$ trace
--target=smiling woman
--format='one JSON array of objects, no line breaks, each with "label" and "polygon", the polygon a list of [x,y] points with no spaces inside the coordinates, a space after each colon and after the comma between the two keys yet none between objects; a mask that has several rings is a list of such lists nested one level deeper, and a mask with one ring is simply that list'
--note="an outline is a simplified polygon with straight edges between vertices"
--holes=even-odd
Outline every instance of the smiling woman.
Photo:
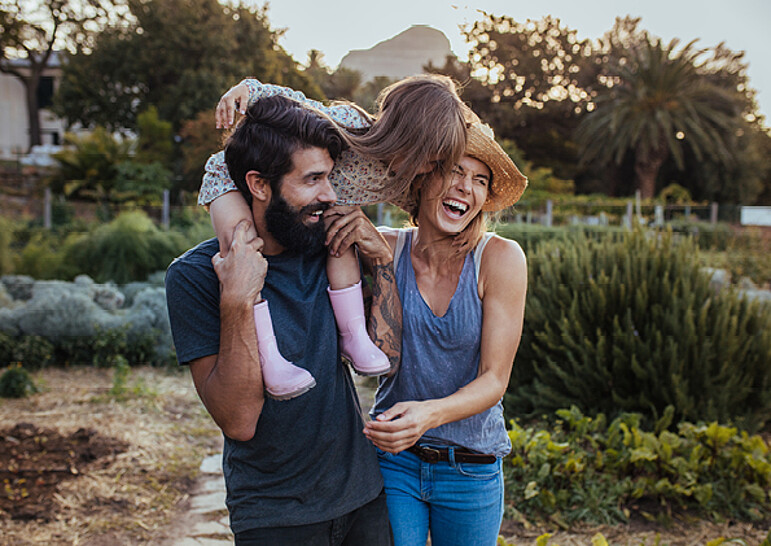
[{"label": "smiling woman", "polygon": [[495,545],[503,514],[503,480],[500,460],[511,450],[500,403],[507,386],[522,330],[527,279],[526,257],[517,243],[485,233],[485,212],[503,209],[518,200],[527,182],[484,125],[476,123],[469,126],[466,153],[447,176],[434,171],[415,178],[406,194],[397,200],[411,215],[416,227],[399,230],[382,230],[394,254],[394,271],[403,309],[402,361],[398,369],[381,381],[365,434],[377,448],[386,488],[389,516],[397,545],[425,545],[429,532],[434,546],[477,544]]}]

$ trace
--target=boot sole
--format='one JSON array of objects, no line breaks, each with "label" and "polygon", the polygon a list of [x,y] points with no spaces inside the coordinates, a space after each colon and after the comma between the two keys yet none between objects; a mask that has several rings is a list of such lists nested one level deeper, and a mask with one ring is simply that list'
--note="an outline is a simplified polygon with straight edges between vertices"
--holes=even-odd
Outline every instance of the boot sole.
[{"label": "boot sole", "polygon": [[285,394],[275,394],[266,389],[267,395],[271,398],[278,401],[283,401],[298,397],[307,392],[311,389],[316,386],[316,382],[314,378],[311,382],[303,386],[299,389]]},{"label": "boot sole", "polygon": [[371,371],[367,372],[358,370],[354,365],[352,359],[345,355],[346,354],[341,353],[341,355],[350,365],[351,369],[358,375],[365,377],[374,377],[384,375],[391,371],[391,367],[390,365],[382,371]]}]

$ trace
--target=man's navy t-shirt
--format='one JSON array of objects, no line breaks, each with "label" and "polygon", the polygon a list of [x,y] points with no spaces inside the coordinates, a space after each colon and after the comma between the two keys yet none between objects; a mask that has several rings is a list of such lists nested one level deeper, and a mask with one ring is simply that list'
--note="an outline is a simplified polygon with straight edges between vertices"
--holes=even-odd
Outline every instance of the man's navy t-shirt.
[{"label": "man's navy t-shirt", "polygon": [[[223,467],[227,489],[227,501],[233,532],[240,532],[253,528],[310,524],[339,517],[373,500],[382,490],[383,485],[374,448],[362,434],[363,423],[351,376],[341,362],[334,318],[326,289],[325,253],[306,255],[285,252],[276,256],[266,256],[269,266],[262,295],[269,303],[279,350],[286,359],[311,372],[317,381],[316,387],[296,398],[284,402],[266,398],[253,439],[242,442],[225,437]],[[220,324],[219,307],[219,282],[210,260],[219,248],[217,239],[202,243],[175,260],[169,267],[166,278],[167,303],[178,360],[183,363],[218,353]]]}]

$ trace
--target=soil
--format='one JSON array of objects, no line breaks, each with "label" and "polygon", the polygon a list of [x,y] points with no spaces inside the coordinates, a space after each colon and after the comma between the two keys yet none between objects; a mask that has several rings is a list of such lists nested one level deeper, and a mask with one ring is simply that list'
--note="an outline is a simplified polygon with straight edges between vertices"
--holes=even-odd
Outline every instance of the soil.
[{"label": "soil", "polygon": [[55,510],[54,496],[57,486],[65,480],[75,479],[91,467],[107,468],[114,460],[114,456],[125,451],[129,444],[116,439],[100,436],[94,429],[80,428],[68,435],[63,435],[53,429],[41,429],[30,423],[19,423],[13,427],[0,430],[0,476],[5,494],[0,497],[0,512],[5,512],[13,519],[24,520],[35,519],[50,520]]},{"label": "soil", "polygon": [[19,546],[32,544],[114,546],[144,544],[163,544],[179,535],[172,525],[188,508],[202,458],[220,451],[221,435],[198,399],[188,373],[148,368],[132,368],[125,393],[114,394],[112,370],[88,368],[49,368],[34,373],[33,378],[41,392],[22,399],[0,399],[0,479],[4,488],[0,492],[0,545]]},{"label": "soil", "polygon": [[[0,491],[0,545],[96,545],[172,544],[186,532],[174,524],[185,521],[183,516],[188,513],[201,459],[221,450],[221,434],[199,401],[188,374],[145,368],[133,368],[128,391],[119,397],[111,393],[112,376],[109,370],[89,368],[45,369],[34,374],[35,382],[42,392],[21,400],[0,400],[0,477],[5,491]],[[535,526],[505,519],[501,532],[508,545],[534,545],[543,534],[551,534],[548,545],[581,546],[595,544],[593,537],[599,533],[613,546],[685,546],[704,545],[721,537],[740,545],[759,546],[770,532],[768,523],[757,525],[734,522],[714,523],[679,514],[667,525],[634,517],[628,525],[606,526],[575,525],[566,530],[554,525]],[[373,389],[358,385],[365,397]]]}]

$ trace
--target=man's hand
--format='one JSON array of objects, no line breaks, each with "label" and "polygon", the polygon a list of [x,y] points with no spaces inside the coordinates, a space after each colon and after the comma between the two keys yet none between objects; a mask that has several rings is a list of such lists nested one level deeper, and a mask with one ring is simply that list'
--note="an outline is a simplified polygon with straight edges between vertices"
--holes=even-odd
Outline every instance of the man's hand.
[{"label": "man's hand", "polygon": [[250,221],[240,221],[234,229],[233,239],[226,257],[222,257],[219,252],[212,257],[212,264],[221,284],[221,296],[223,303],[232,302],[236,304],[246,302],[254,304],[260,301],[260,294],[267,272],[268,262],[261,253],[264,242],[258,237],[249,239],[248,233],[252,226]]},{"label": "man's hand", "polygon": [[235,113],[237,109],[241,115],[245,114],[248,103],[249,95],[249,91],[246,85],[242,82],[228,90],[221,98],[217,105],[215,112],[215,128],[227,128],[233,125]]},{"label": "man's hand", "polygon": [[387,242],[359,207],[353,206],[334,206],[324,212],[324,217],[327,228],[326,244],[331,255],[338,256],[344,253],[351,245],[356,244],[360,253],[373,262],[389,263],[393,259],[391,250]]}]

